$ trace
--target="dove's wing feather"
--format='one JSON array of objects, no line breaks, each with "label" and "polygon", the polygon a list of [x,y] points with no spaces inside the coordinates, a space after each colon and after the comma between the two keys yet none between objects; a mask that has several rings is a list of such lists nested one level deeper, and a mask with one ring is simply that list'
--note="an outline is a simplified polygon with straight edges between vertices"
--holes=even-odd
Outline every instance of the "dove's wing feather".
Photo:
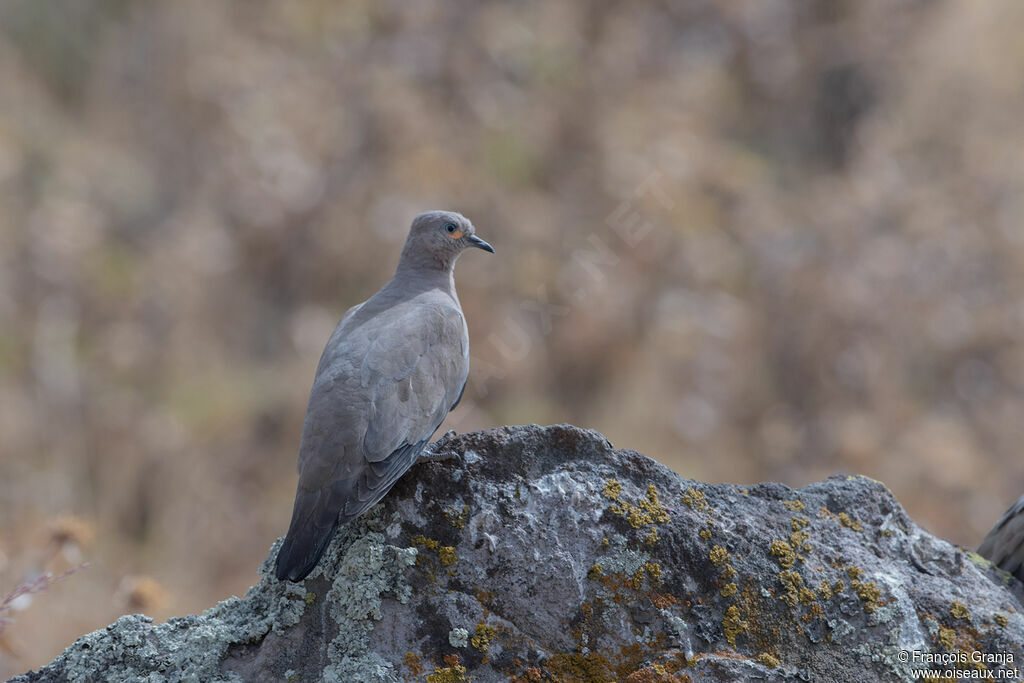
[{"label": "dove's wing feather", "polygon": [[294,580],[306,575],[318,561],[338,524],[357,517],[378,502],[413,463],[459,397],[468,373],[468,338],[464,319],[456,301],[428,292],[375,313],[372,308],[350,312],[336,330],[324,352],[310,398],[299,454],[299,486],[286,543],[278,558],[278,574]]},{"label": "dove's wing feather", "polygon": [[1006,571],[1016,576],[1019,580],[1024,581],[1024,497],[1021,497],[1003,516],[986,537],[978,549],[978,553]]}]

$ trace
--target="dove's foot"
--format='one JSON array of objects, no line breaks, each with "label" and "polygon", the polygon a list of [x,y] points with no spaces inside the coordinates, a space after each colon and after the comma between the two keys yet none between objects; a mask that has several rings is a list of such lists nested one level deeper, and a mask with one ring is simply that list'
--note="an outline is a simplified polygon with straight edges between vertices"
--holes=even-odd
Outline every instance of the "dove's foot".
[{"label": "dove's foot", "polygon": [[429,446],[422,451],[416,463],[442,462],[455,460],[461,463],[463,458],[459,453],[452,451],[448,451],[434,452]]}]

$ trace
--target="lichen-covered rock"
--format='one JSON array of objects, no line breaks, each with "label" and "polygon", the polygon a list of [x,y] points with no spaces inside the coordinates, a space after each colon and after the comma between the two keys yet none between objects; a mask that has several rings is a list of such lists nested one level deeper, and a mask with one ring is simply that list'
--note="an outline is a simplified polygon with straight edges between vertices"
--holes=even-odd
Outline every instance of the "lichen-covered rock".
[{"label": "lichen-covered rock", "polygon": [[155,625],[145,617],[131,615],[77,641],[52,663],[15,681],[186,680],[473,681],[904,680],[932,652],[967,668],[1021,668],[1024,646],[1021,585],[980,558],[920,530],[882,484],[863,477],[836,477],[796,490],[775,483],[746,487],[690,482],[635,451],[617,451],[602,435],[570,426],[498,428],[444,439],[433,450],[460,454],[460,459],[415,466],[376,509],[339,532],[322,562],[303,584],[279,583],[271,572],[277,544],[261,569],[262,579],[243,599],[232,598],[203,613]]}]

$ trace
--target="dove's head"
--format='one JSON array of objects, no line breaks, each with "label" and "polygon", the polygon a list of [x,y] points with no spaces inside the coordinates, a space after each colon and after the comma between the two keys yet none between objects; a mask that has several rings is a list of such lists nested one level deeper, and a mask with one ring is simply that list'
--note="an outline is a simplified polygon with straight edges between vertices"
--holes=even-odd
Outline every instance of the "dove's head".
[{"label": "dove's head", "polygon": [[493,247],[475,234],[475,228],[469,220],[457,212],[447,211],[429,211],[419,215],[413,220],[408,238],[403,250],[399,268],[405,267],[451,269],[460,253],[466,248],[475,247],[493,253]]}]

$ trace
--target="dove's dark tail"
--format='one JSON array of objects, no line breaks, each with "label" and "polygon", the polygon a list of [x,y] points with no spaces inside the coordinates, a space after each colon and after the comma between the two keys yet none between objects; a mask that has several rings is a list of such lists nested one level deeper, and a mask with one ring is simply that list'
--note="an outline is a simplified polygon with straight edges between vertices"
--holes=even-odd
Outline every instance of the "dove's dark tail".
[{"label": "dove's dark tail", "polygon": [[301,581],[314,569],[327,548],[339,525],[338,512],[327,500],[326,490],[311,492],[300,487],[296,496],[291,523],[285,539],[277,557],[276,566],[276,575],[279,580]]}]

